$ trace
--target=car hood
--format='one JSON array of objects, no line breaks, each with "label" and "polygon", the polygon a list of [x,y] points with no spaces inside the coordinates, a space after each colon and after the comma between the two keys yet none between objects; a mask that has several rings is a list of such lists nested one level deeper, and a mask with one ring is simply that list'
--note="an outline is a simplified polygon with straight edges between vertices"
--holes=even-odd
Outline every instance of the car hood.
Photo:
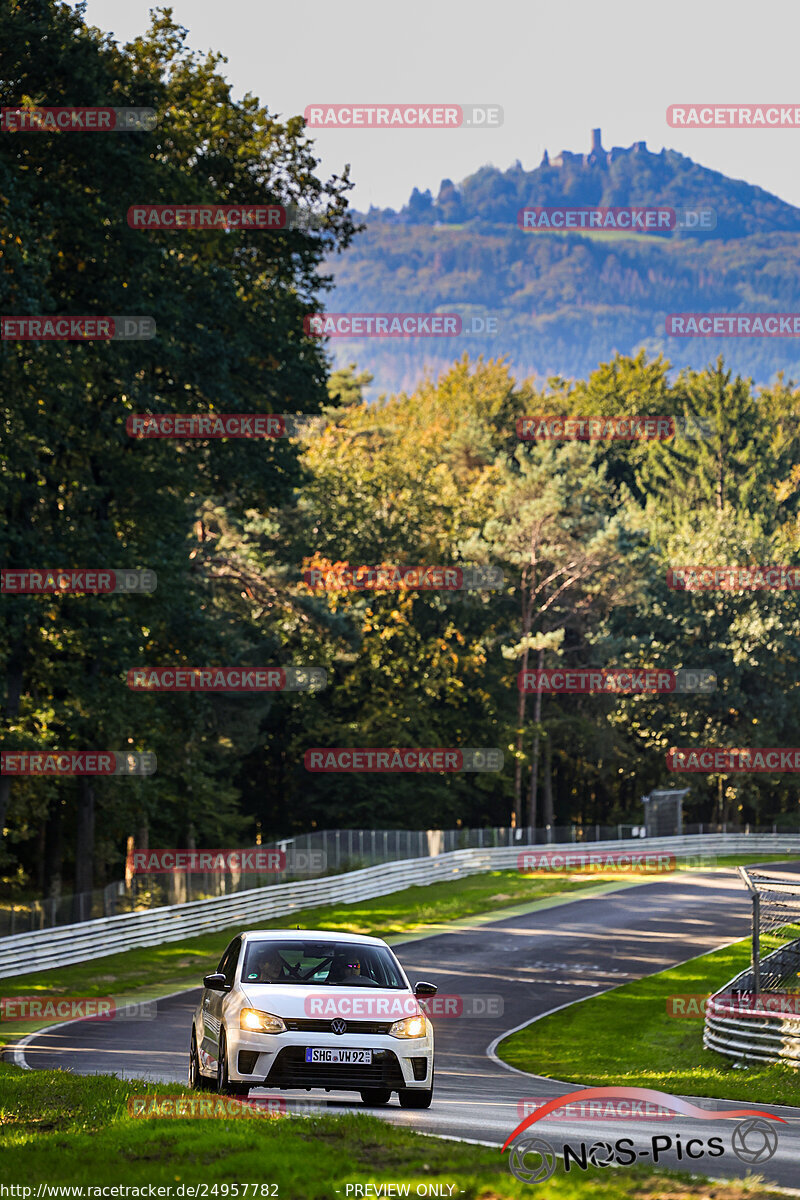
[{"label": "car hood", "polygon": [[353,1020],[393,1021],[416,1015],[422,1011],[416,998],[410,990],[397,990],[340,986],[261,984],[242,982],[242,992],[249,1006],[286,1018],[297,1019],[333,1019],[337,1017]]}]

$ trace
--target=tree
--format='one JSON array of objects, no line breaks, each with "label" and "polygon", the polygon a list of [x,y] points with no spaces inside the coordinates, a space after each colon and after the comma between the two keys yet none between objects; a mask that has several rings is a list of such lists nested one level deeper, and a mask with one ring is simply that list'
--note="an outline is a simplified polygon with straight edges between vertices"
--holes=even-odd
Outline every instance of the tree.
[{"label": "tree", "polygon": [[[0,558],[8,567],[82,565],[153,568],[160,584],[153,597],[2,597],[9,616],[0,639],[0,666],[5,674],[4,743],[22,748],[64,745],[155,749],[161,766],[147,786],[126,780],[87,782],[29,780],[0,790],[0,831],[11,821],[7,844],[23,850],[46,803],[73,835],[76,887],[91,887],[95,865],[96,806],[102,804],[104,836],[122,841],[131,827],[154,822],[162,837],[174,840],[192,820],[203,831],[236,826],[229,763],[237,757],[237,735],[252,744],[252,724],[210,697],[141,697],[125,688],[125,673],[143,659],[203,666],[231,655],[265,656],[276,649],[276,632],[259,623],[239,631],[224,622],[226,577],[207,573],[192,530],[203,503],[217,503],[234,523],[253,507],[280,503],[300,480],[296,445],[289,442],[131,442],[124,421],[133,412],[318,412],[327,402],[325,359],[318,342],[303,333],[303,317],[319,308],[319,294],[330,285],[317,272],[326,252],[347,245],[354,228],[346,212],[347,174],[322,183],[299,116],[281,124],[251,96],[235,102],[213,54],[201,60],[186,49],[186,32],[165,12],[155,13],[150,32],[122,49],[83,22],[83,10],[51,1],[34,6],[3,1],[0,103],[37,102],[151,106],[161,118],[154,134],[5,134],[0,145],[0,240],[5,248],[0,300],[3,313],[146,314],[156,318],[157,336],[147,343],[0,342],[2,430],[14,437],[2,449]],[[321,213],[323,232],[140,232],[125,224],[132,178],[148,202],[194,201],[297,204]],[[48,860],[54,874],[62,874],[55,849]]]}]

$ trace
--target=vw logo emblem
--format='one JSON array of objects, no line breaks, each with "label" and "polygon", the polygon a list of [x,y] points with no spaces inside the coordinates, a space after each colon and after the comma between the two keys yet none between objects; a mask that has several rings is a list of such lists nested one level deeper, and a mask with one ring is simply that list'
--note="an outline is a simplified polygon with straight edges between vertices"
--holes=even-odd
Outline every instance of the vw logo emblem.
[{"label": "vw logo emblem", "polygon": [[344,1034],[347,1029],[347,1022],[340,1018],[337,1018],[331,1021],[331,1028],[334,1033],[338,1035]]},{"label": "vw logo emblem", "polygon": [[552,1176],[556,1168],[556,1154],[552,1145],[543,1139],[536,1137],[530,1137],[512,1145],[509,1157],[509,1168],[516,1178],[527,1184],[536,1184],[544,1182]]},{"label": "vw logo emblem", "polygon": [[759,1164],[771,1159],[777,1148],[777,1133],[770,1123],[760,1118],[751,1118],[738,1123],[732,1135],[732,1149],[737,1158],[747,1164]]}]

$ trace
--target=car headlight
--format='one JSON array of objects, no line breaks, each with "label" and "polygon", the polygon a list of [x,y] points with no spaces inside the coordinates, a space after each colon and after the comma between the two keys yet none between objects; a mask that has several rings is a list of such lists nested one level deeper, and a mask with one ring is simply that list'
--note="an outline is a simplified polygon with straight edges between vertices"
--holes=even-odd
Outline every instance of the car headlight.
[{"label": "car headlight", "polygon": [[392,1036],[399,1038],[417,1038],[425,1036],[426,1032],[426,1019],[424,1015],[418,1015],[399,1020],[393,1023],[388,1032]]},{"label": "car headlight", "polygon": [[252,1008],[243,1008],[240,1013],[240,1026],[242,1030],[275,1034],[287,1031],[285,1024],[281,1018],[272,1014]]}]

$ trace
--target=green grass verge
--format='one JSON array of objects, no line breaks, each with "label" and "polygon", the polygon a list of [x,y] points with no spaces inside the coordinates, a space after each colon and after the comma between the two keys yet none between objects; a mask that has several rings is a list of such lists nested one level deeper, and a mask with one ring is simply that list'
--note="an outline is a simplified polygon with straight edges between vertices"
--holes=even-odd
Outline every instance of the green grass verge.
[{"label": "green grass verge", "polygon": [[668,997],[678,995],[710,995],[748,965],[750,960],[750,941],[746,940],[688,961],[677,967],[619,987],[542,1018],[502,1041],[497,1053],[508,1064],[536,1074],[592,1086],[626,1085],[656,1088],[670,1093],[777,1104],[800,1105],[800,1072],[784,1065],[752,1064],[745,1069],[736,1069],[728,1058],[702,1047],[703,1018],[673,1018],[667,1011]]},{"label": "green grass verge", "polygon": [[[497,1149],[422,1136],[365,1114],[288,1119],[188,1117],[167,1119],[133,1117],[127,1103],[134,1096],[192,1095],[185,1088],[121,1081],[109,1076],[80,1077],[59,1071],[25,1072],[0,1063],[0,1140],[4,1183],[98,1186],[111,1185],[171,1185],[173,1198],[180,1183],[259,1184],[257,1195],[276,1195],[284,1200],[320,1200],[346,1196],[347,1184],[408,1185],[411,1197],[422,1184],[432,1193],[470,1200],[521,1200],[531,1196],[530,1186],[517,1181],[508,1170],[508,1158]],[[698,1200],[709,1195],[707,1183],[696,1177],[641,1167],[568,1176],[558,1171],[547,1184],[546,1200]],[[764,1200],[777,1194],[756,1182],[714,1184],[715,1200]]]},{"label": "green grass verge", "polygon": [[734,867],[740,865],[744,866],[761,863],[798,862],[798,855],[796,851],[795,853],[763,855],[754,854],[744,855],[716,856],[716,866],[721,867]]}]

